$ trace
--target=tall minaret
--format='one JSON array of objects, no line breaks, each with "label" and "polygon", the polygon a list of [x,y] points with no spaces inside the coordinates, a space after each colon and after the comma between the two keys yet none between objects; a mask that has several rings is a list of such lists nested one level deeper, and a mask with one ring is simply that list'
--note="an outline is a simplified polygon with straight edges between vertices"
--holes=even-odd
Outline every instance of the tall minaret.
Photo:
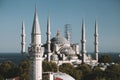
[{"label": "tall minaret", "polygon": [[95,29],[94,40],[95,38],[94,46],[95,58],[95,59],[98,63],[98,25],[96,20],[95,22]]},{"label": "tall minaret", "polygon": [[31,38],[31,47],[28,48],[29,53],[30,57],[30,80],[42,80],[42,60],[43,50],[41,46],[41,33],[39,23],[37,12],[35,7],[35,11],[33,24]]},{"label": "tall minaret", "polygon": [[24,21],[22,21],[22,29],[21,40],[22,38],[21,45],[21,53],[24,54],[25,54],[25,30]]},{"label": "tall minaret", "polygon": [[46,32],[47,36],[47,49],[48,47],[47,54],[47,60],[50,61],[50,52],[51,54],[50,45],[51,44],[50,37],[50,33],[51,35],[50,28],[50,16],[48,16],[47,23],[47,34]]},{"label": "tall minaret", "polygon": [[85,35],[85,25],[83,19],[82,22],[82,34],[81,47],[82,59],[82,63],[85,63],[85,59],[86,49],[85,42],[86,44]]}]

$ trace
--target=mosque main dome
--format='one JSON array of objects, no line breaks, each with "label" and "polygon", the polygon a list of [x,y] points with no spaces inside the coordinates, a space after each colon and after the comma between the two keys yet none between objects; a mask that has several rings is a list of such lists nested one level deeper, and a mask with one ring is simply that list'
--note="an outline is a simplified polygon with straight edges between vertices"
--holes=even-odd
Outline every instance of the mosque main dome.
[{"label": "mosque main dome", "polygon": [[57,31],[57,35],[51,39],[51,42],[55,44],[63,45],[66,44],[70,44],[70,43],[66,38],[62,37],[59,30]]}]

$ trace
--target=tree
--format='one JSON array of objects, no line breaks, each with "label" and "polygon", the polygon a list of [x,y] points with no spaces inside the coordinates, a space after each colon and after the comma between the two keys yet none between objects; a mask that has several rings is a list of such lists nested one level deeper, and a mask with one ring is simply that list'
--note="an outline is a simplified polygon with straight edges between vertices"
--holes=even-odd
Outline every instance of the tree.
[{"label": "tree", "polygon": [[73,73],[71,76],[75,78],[75,80],[80,80],[82,76],[82,71],[80,70],[75,69],[74,68]]},{"label": "tree", "polygon": [[112,60],[109,55],[105,54],[106,55],[102,55],[99,59],[99,62],[102,63],[111,63],[112,61]]},{"label": "tree", "polygon": [[81,70],[79,70],[75,68],[74,67],[74,66],[69,63],[63,63],[63,64],[59,66],[60,71],[64,73],[66,73],[70,75],[76,79],[74,80],[80,80],[82,76],[82,74]]},{"label": "tree", "polygon": [[101,72],[102,71],[99,66],[95,66],[93,69],[93,72]]},{"label": "tree", "polygon": [[104,71],[102,71],[98,68],[100,67],[94,67],[93,71],[92,72],[87,74],[83,76],[81,80],[120,80],[120,64],[116,65],[117,64],[109,66],[108,66],[106,70]]},{"label": "tree", "polygon": [[113,64],[115,65],[108,66],[106,70],[107,71],[117,72],[120,73],[120,64]]},{"label": "tree", "polygon": [[107,80],[102,76],[103,72],[92,72],[90,73],[89,73],[83,76],[81,80]]},{"label": "tree", "polygon": [[57,64],[54,62],[50,62],[51,68],[52,66],[52,71],[55,72],[57,72],[58,68]]},{"label": "tree", "polygon": [[26,79],[24,80],[29,80],[29,76],[30,78],[29,73],[30,64],[29,60],[23,60],[19,65],[19,67],[18,65],[20,79],[22,80]]},{"label": "tree", "polygon": [[86,64],[81,64],[79,65],[78,65],[77,69],[81,70],[83,74],[84,75],[85,75],[91,72],[92,71],[90,67]]},{"label": "tree", "polygon": [[63,63],[63,64],[59,66],[59,69],[60,71],[71,75],[72,74],[74,69],[73,65],[72,65],[69,63]]},{"label": "tree", "polygon": [[[102,76],[104,75],[104,71],[101,70],[99,66],[95,66],[92,70],[88,70],[88,73],[84,74],[84,77],[83,75],[82,80],[107,80]],[[88,67],[89,67],[89,66],[88,65]]]},{"label": "tree", "polygon": [[10,61],[5,61],[7,62],[3,62],[0,66],[0,75],[4,77],[5,78],[9,78],[18,76],[18,71],[17,67],[14,63]]},{"label": "tree", "polygon": [[51,62],[43,61],[42,65],[43,71],[44,72],[57,72],[57,68],[58,68],[56,63],[55,62]]},{"label": "tree", "polygon": [[120,73],[111,71],[105,71],[104,74],[105,79],[108,80],[120,80]]}]

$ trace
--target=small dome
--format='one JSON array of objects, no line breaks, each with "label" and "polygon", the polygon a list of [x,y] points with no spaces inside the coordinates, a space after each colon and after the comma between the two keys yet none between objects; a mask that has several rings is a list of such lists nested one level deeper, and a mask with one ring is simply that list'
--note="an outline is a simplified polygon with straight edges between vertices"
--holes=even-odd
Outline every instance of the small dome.
[{"label": "small dome", "polygon": [[72,49],[71,47],[62,47],[59,49],[60,53],[62,53],[66,55],[75,55],[75,53]]},{"label": "small dome", "polygon": [[58,55],[56,54],[52,54],[51,57],[52,60],[56,60],[57,62],[58,58]]},{"label": "small dome", "polygon": [[56,37],[53,37],[51,40],[52,43],[63,45],[66,44],[70,44],[68,40],[61,36],[60,31],[58,29]]},{"label": "small dome", "polygon": [[65,73],[59,72],[55,73],[54,74],[54,79],[57,80],[76,80],[74,78],[69,75]]}]

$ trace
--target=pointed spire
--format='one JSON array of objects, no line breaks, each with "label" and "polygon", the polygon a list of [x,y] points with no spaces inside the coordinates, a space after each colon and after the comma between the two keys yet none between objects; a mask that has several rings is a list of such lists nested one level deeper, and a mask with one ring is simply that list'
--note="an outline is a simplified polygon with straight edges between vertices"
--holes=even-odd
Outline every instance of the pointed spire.
[{"label": "pointed spire", "polygon": [[85,26],[83,18],[82,21],[82,34],[81,47],[82,59],[82,63],[85,63],[85,59],[86,49],[85,42],[86,44],[85,35]]},{"label": "pointed spire", "polygon": [[32,34],[41,34],[40,29],[40,27],[38,17],[36,6],[35,5],[35,9],[34,18],[32,30]]},{"label": "pointed spire", "polygon": [[25,52],[25,30],[24,21],[22,19],[22,30],[21,39],[22,37],[21,46],[21,53],[24,54]]},{"label": "pointed spire", "polygon": [[41,43],[42,45],[41,40],[41,35],[39,22],[37,12],[37,10],[35,6],[35,10],[33,23],[31,37],[31,43],[30,47],[28,47],[29,56],[30,62],[30,73],[31,77],[30,75],[30,80],[42,80],[42,62],[43,58],[42,58],[44,50],[45,49],[41,47]]},{"label": "pointed spire", "polygon": [[50,16],[48,16],[47,23],[47,34],[46,32],[47,36],[47,49],[48,47],[47,55],[47,59],[50,63],[50,52],[51,54],[50,45],[51,41],[50,40],[50,33],[51,35],[50,28]]},{"label": "pointed spire", "polygon": [[83,18],[82,21],[82,40],[85,40],[85,24]]},{"label": "pointed spire", "polygon": [[25,30],[24,21],[22,19],[22,34],[25,34]]},{"label": "pointed spire", "polygon": [[31,33],[32,37],[32,43],[35,44],[41,44],[41,34],[39,22],[38,18],[37,9],[35,5],[35,8],[34,19],[32,29],[32,35]]},{"label": "pointed spire", "polygon": [[95,21],[95,34],[99,35],[98,34],[98,24],[96,19]]},{"label": "pointed spire", "polygon": [[47,23],[47,33],[50,33],[50,16],[48,16]]},{"label": "pointed spire", "polygon": [[98,62],[98,27],[97,20],[95,20],[95,32],[94,36],[95,40],[94,45],[95,49],[94,47],[95,57],[96,61]]}]

